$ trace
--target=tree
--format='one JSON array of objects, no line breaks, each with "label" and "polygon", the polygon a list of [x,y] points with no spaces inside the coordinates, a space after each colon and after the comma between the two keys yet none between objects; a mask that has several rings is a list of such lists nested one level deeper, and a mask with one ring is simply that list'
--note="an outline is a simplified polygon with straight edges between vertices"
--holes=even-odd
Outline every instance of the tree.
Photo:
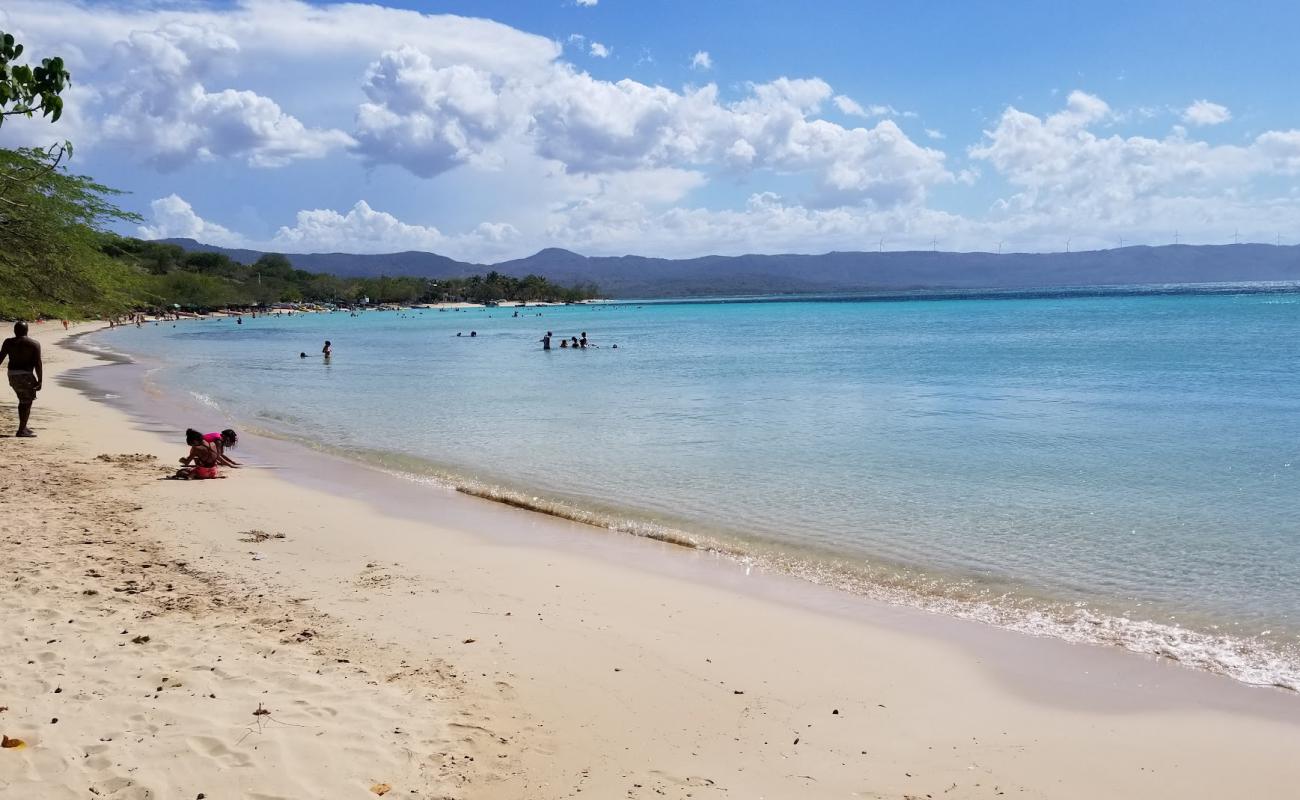
[{"label": "tree", "polygon": [[16,42],[12,34],[0,31],[0,125],[7,116],[22,115],[29,118],[38,113],[54,122],[60,118],[63,110],[63,103],[60,94],[72,82],[61,58],[57,57],[43,59],[38,67],[11,63],[23,55],[23,45]]},{"label": "tree", "polygon": [[115,206],[112,198],[121,193],[84,176],[70,174],[60,163],[65,148],[58,146],[45,149],[0,149],[0,316],[17,317],[44,315],[79,316],[85,313],[116,313],[130,308],[132,295],[141,287],[140,272],[110,257],[102,251],[105,225],[113,221],[134,222],[140,218]]}]

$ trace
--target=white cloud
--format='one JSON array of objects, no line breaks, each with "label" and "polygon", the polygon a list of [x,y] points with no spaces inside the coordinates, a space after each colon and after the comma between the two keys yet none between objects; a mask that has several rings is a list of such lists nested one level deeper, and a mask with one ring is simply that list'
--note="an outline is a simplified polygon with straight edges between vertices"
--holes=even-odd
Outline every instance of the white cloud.
[{"label": "white cloud", "polygon": [[866,109],[853,99],[845,95],[838,95],[833,98],[833,102],[840,111],[847,115],[865,117],[870,116]]},{"label": "white cloud", "polygon": [[597,5],[599,0],[575,0],[576,4],[583,7],[593,7]]},{"label": "white cloud", "polygon": [[[899,112],[891,106],[887,105],[875,104],[865,107],[846,95],[837,95],[832,99],[835,106],[844,114],[851,116],[857,116],[866,118],[884,116],[900,116]],[[911,112],[904,112],[901,116],[916,116]]]},{"label": "white cloud", "polygon": [[[108,159],[128,157],[172,172],[168,189],[200,202],[205,180],[231,180],[250,212],[291,222],[266,245],[282,249],[429,249],[478,260],[559,243],[592,252],[629,251],[684,255],[719,251],[853,249],[887,234],[892,246],[925,245],[936,235],[944,246],[1059,248],[1067,230],[1078,246],[1179,230],[1286,229],[1300,225],[1300,191],[1275,178],[1300,175],[1300,130],[1272,130],[1227,146],[1197,140],[1196,127],[1231,120],[1229,109],[1202,99],[1179,111],[1181,124],[1160,136],[1125,136],[1125,126],[1150,118],[1150,105],[1118,113],[1098,96],[1074,91],[1050,114],[1006,108],[980,140],[950,160],[942,132],[917,126],[915,140],[901,129],[916,113],[857,101],[816,77],[684,86],[597,79],[564,58],[601,57],[589,37],[545,38],[490,21],[354,3],[316,5],[294,0],[236,0],[232,3],[86,3],[67,0],[9,0],[4,10],[33,54],[63,54],[75,75],[66,117],[58,124],[8,119],[3,136],[10,145],[73,138],[81,171],[112,174],[130,190],[133,175]],[[416,208],[421,192],[460,191],[466,200],[436,225],[406,222],[364,203],[335,210],[315,208],[323,180],[364,185],[369,167],[395,208]],[[177,195],[161,198],[145,231],[228,242],[243,241],[234,231],[204,221]],[[995,191],[999,195],[989,210],[947,215],[925,205],[940,185],[944,204],[965,209]],[[296,184],[261,191],[275,177],[245,169],[292,164]],[[697,71],[714,66],[703,49],[689,63]],[[227,161],[198,171],[192,163]]]},{"label": "white cloud", "polygon": [[126,145],[139,157],[166,171],[193,161],[222,157],[242,158],[253,167],[281,166],[298,158],[320,158],[352,142],[343,131],[311,128],[283,111],[274,100],[247,90],[208,91],[202,82],[241,56],[237,40],[211,27],[172,22],[154,31],[135,31],[113,45],[102,70],[119,78],[100,88],[97,105],[104,110],[93,133],[104,142]]},{"label": "white cloud", "polygon": [[1194,102],[1183,111],[1181,118],[1185,123],[1196,126],[1211,126],[1221,124],[1230,120],[1232,115],[1228,108],[1222,105],[1202,99]]},{"label": "white cloud", "polygon": [[487,71],[468,65],[437,66],[427,54],[413,47],[407,46],[385,53],[367,69],[364,88],[368,101],[358,107],[355,134],[357,151],[368,161],[398,163],[417,175],[428,177],[483,156],[488,145],[500,138],[511,123],[508,106],[499,94],[501,79]]},{"label": "white cloud", "polygon": [[365,4],[312,5],[296,0],[245,0],[225,9],[186,4],[104,6],[91,8],[66,0],[12,0],[5,10],[22,23],[20,31],[30,53],[59,52],[74,75],[74,91],[88,91],[89,100],[68,111],[78,124],[61,125],[60,136],[75,135],[80,149],[110,143],[127,146],[134,156],[169,171],[197,159],[236,158],[256,167],[277,166],[299,159],[315,159],[346,148],[353,142],[338,124],[309,125],[266,94],[269,87],[303,107],[324,107],[342,123],[348,123],[363,97],[355,79],[376,56],[399,42],[420,51],[437,66],[462,66],[517,73],[548,65],[559,54],[559,44],[488,20],[432,15]]},{"label": "white cloud", "polygon": [[589,52],[591,56],[599,58],[607,58],[612,52],[613,49],[599,42],[591,41]]},{"label": "white cloud", "polygon": [[297,212],[293,226],[281,226],[272,238],[260,241],[247,238],[200,217],[186,200],[174,194],[150,202],[152,221],[136,231],[143,239],[190,238],[208,244],[295,253],[318,252],[380,253],[407,250],[435,251],[463,258],[500,254],[503,247],[511,247],[520,233],[513,225],[503,222],[483,222],[465,234],[445,235],[436,227],[405,223],[390,213],[375,210],[363,199],[343,213],[330,209],[307,209]]},{"label": "white cloud", "polygon": [[221,225],[205,221],[195,213],[190,204],[175,194],[151,201],[152,224],[140,226],[137,233],[143,239],[188,238],[205,243],[223,246],[240,246],[243,241],[241,237]]},{"label": "white cloud", "polygon": [[389,213],[374,210],[362,199],[343,215],[332,209],[303,210],[298,212],[294,226],[281,226],[271,241],[279,248],[289,252],[374,252],[387,249],[404,250],[436,250],[446,242],[446,237],[436,227],[413,225],[402,222]]},{"label": "white cloud", "polygon": [[992,130],[986,131],[982,143],[970,149],[971,158],[989,163],[1016,191],[996,203],[991,221],[1003,221],[1028,236],[1064,231],[1169,231],[1192,228],[1221,230],[1229,224],[1253,231],[1261,225],[1294,227],[1300,198],[1256,196],[1252,201],[1252,182],[1263,176],[1300,174],[1300,131],[1270,131],[1245,145],[1214,145],[1188,138],[1186,129],[1177,126],[1165,138],[1100,136],[1089,128],[1113,117],[1108,105],[1096,96],[1073,92],[1064,110],[1042,118],[1008,107]]}]

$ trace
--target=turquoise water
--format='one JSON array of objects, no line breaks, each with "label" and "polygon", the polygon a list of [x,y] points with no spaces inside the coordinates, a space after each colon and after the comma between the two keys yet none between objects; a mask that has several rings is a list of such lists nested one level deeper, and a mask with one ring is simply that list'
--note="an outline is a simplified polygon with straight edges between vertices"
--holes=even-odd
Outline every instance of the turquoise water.
[{"label": "turquoise water", "polygon": [[[105,332],[100,343],[167,363],[153,378],[165,388],[193,393],[213,410],[196,428],[243,427],[314,443],[402,473],[623,530],[693,544],[847,589],[1036,633],[1117,644],[1258,682],[1300,687],[1300,294],[1276,288],[1258,293],[897,298],[800,302],[667,303],[531,309],[514,318],[511,309],[346,313],[186,323]],[[567,337],[586,330],[598,349],[542,352],[537,341],[547,329]],[[327,365],[318,354],[323,340],[332,339],[335,355]]]}]

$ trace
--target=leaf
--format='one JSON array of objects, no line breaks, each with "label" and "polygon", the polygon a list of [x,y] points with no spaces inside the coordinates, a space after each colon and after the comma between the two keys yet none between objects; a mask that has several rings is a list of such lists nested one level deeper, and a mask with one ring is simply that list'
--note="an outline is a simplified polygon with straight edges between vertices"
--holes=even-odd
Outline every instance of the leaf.
[{"label": "leaf", "polygon": [[374,784],[370,789],[371,792],[379,796],[383,796],[391,791],[392,787],[385,783]]},{"label": "leaf", "polygon": [[0,735],[0,748],[9,749],[20,749],[26,747],[26,742],[23,740],[6,736]]}]

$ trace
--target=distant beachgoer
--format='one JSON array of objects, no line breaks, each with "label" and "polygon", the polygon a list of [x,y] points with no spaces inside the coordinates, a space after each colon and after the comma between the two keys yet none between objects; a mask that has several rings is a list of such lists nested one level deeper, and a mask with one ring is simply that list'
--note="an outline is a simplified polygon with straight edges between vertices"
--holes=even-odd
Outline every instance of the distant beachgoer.
[{"label": "distant beachgoer", "polygon": [[216,449],[204,439],[203,434],[193,429],[187,429],[186,434],[186,442],[190,447],[189,454],[179,460],[183,466],[175,473],[174,478],[186,480],[197,479],[214,479],[219,477],[217,470],[219,459]]},{"label": "distant beachgoer", "polygon": [[552,331],[547,331],[540,341],[543,345],[543,350],[548,352],[551,348]]},{"label": "distant beachgoer", "polygon": [[226,466],[235,467],[241,466],[226,455],[226,450],[236,447],[238,440],[237,432],[229,428],[219,432],[204,434],[204,440],[216,448],[219,463]]},{"label": "distant beachgoer", "polygon": [[30,438],[35,436],[28,426],[31,409],[35,399],[43,384],[43,363],[39,343],[28,337],[28,325],[20,320],[14,324],[14,337],[5,339],[0,348],[0,365],[8,358],[8,381],[18,399],[18,426],[15,437]]},{"label": "distant beachgoer", "polygon": [[300,358],[304,359],[307,358],[307,354],[304,352],[300,352]]},{"label": "distant beachgoer", "polygon": [[322,349],[322,353],[325,359],[329,359],[332,354],[332,346],[330,341],[326,340]]},{"label": "distant beachgoer", "polygon": [[568,339],[560,339],[560,349],[568,349]]},{"label": "distant beachgoer", "polygon": [[586,348],[588,346],[588,342],[587,335],[585,331],[581,332],[580,345],[582,348]]},{"label": "distant beachgoer", "polygon": [[237,320],[237,324],[242,325],[242,317],[238,317]]},{"label": "distant beachgoer", "polygon": [[576,336],[571,338],[571,347],[575,349],[579,347],[579,341]]},{"label": "distant beachgoer", "polygon": [[477,335],[476,331],[471,331],[470,336],[472,337],[476,337]]},{"label": "distant beachgoer", "polygon": [[618,349],[618,345],[617,344],[613,344],[612,347],[612,349]]}]

